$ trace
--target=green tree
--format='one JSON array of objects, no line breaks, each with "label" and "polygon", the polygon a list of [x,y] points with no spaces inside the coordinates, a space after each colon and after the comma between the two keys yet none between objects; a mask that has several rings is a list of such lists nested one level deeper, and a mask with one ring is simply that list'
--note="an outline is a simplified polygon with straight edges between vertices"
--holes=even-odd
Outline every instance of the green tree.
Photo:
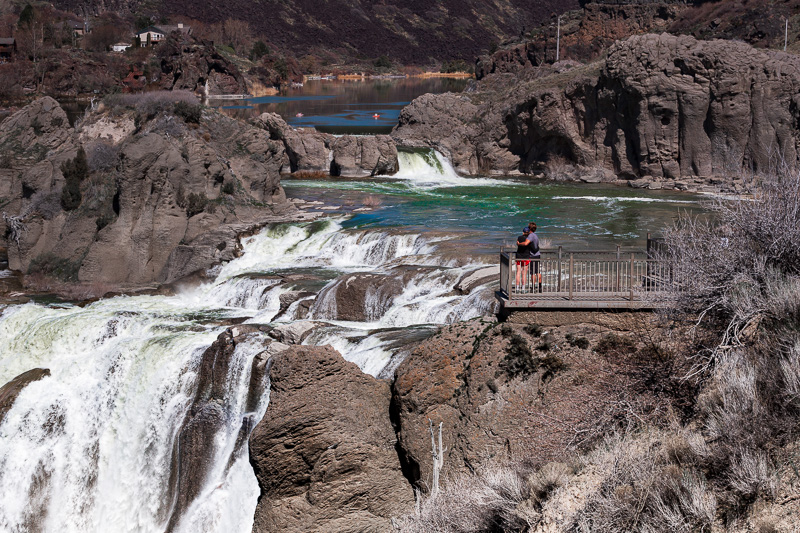
[{"label": "green tree", "polygon": [[281,80],[288,80],[289,76],[289,71],[287,61],[283,58],[279,58],[275,63],[275,69],[279,76]]},{"label": "green tree", "polygon": [[26,5],[22,10],[19,17],[17,26],[20,28],[26,28],[30,26],[34,22],[35,16],[35,12],[33,8],[30,4],[26,4]]},{"label": "green tree", "polygon": [[264,42],[259,40],[253,46],[250,53],[250,57],[251,61],[258,61],[262,57],[270,54],[270,50]]},{"label": "green tree", "polygon": [[375,67],[382,68],[390,68],[392,67],[392,63],[390,59],[386,55],[382,55],[377,59],[376,59],[374,63]]},{"label": "green tree", "polygon": [[65,211],[70,211],[75,209],[80,206],[82,199],[80,188],[81,182],[89,175],[89,168],[86,154],[82,146],[78,151],[75,158],[64,162],[61,166],[61,170],[66,182],[61,194],[61,205]]}]

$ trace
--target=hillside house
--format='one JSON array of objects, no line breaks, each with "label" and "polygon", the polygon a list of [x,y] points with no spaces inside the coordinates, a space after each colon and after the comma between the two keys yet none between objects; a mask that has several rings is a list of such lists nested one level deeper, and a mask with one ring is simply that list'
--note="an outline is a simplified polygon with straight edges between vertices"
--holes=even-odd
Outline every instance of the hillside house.
[{"label": "hillside house", "polygon": [[64,23],[72,30],[75,37],[82,37],[90,32],[88,21],[73,20],[69,20]]},{"label": "hillside house", "polygon": [[133,45],[130,43],[119,42],[112,45],[111,46],[111,51],[113,52],[120,53],[124,52]]},{"label": "hillside house", "polygon": [[17,47],[15,38],[11,37],[7,38],[0,37],[0,60],[11,60],[16,54]]},{"label": "hillside house", "polygon": [[180,23],[176,25],[166,25],[150,26],[136,33],[136,36],[143,47],[147,46],[149,42],[152,47],[167,38],[171,33],[176,31],[186,35],[191,35],[191,27]]}]

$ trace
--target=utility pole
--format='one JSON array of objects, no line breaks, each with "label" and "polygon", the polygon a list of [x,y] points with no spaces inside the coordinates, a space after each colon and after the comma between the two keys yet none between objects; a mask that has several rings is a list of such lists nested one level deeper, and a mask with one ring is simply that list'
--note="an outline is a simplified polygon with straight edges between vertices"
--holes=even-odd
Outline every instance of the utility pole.
[{"label": "utility pole", "polygon": [[556,62],[558,62],[560,57],[560,21],[561,17],[560,14],[557,18],[557,43],[556,58]]},{"label": "utility pole", "polygon": [[788,43],[788,25],[789,21],[788,16],[785,20],[785,38],[784,51],[788,50],[787,49]]}]

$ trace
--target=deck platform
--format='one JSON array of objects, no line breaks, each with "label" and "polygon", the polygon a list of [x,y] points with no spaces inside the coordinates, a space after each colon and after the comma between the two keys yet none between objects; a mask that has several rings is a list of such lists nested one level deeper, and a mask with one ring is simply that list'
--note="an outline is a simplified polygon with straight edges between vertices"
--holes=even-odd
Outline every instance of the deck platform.
[{"label": "deck platform", "polygon": [[676,294],[674,278],[671,268],[656,256],[656,242],[648,238],[647,250],[623,250],[620,246],[615,250],[566,252],[560,248],[553,250],[541,250],[541,258],[534,260],[518,258],[512,250],[502,250],[500,256],[500,289],[494,293],[504,311],[540,310],[649,310],[666,306]]}]

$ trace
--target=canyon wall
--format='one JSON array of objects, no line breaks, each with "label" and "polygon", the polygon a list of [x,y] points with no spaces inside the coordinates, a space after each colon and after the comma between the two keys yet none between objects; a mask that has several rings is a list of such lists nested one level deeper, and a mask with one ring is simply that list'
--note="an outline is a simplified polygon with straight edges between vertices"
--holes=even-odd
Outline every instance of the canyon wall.
[{"label": "canyon wall", "polygon": [[610,47],[606,59],[586,65],[557,64],[529,77],[511,74],[494,75],[479,83],[474,93],[420,97],[403,110],[393,136],[397,142],[432,145],[452,159],[456,169],[474,174],[486,169],[498,172],[538,172],[550,161],[561,158],[573,164],[604,169],[626,179],[650,177],[676,182],[729,175],[745,168],[765,171],[780,158],[793,165],[798,162],[800,103],[795,89],[800,81],[800,58],[781,52],[760,50],[741,42],[696,40],[690,36],[648,35],[631,37]]}]

